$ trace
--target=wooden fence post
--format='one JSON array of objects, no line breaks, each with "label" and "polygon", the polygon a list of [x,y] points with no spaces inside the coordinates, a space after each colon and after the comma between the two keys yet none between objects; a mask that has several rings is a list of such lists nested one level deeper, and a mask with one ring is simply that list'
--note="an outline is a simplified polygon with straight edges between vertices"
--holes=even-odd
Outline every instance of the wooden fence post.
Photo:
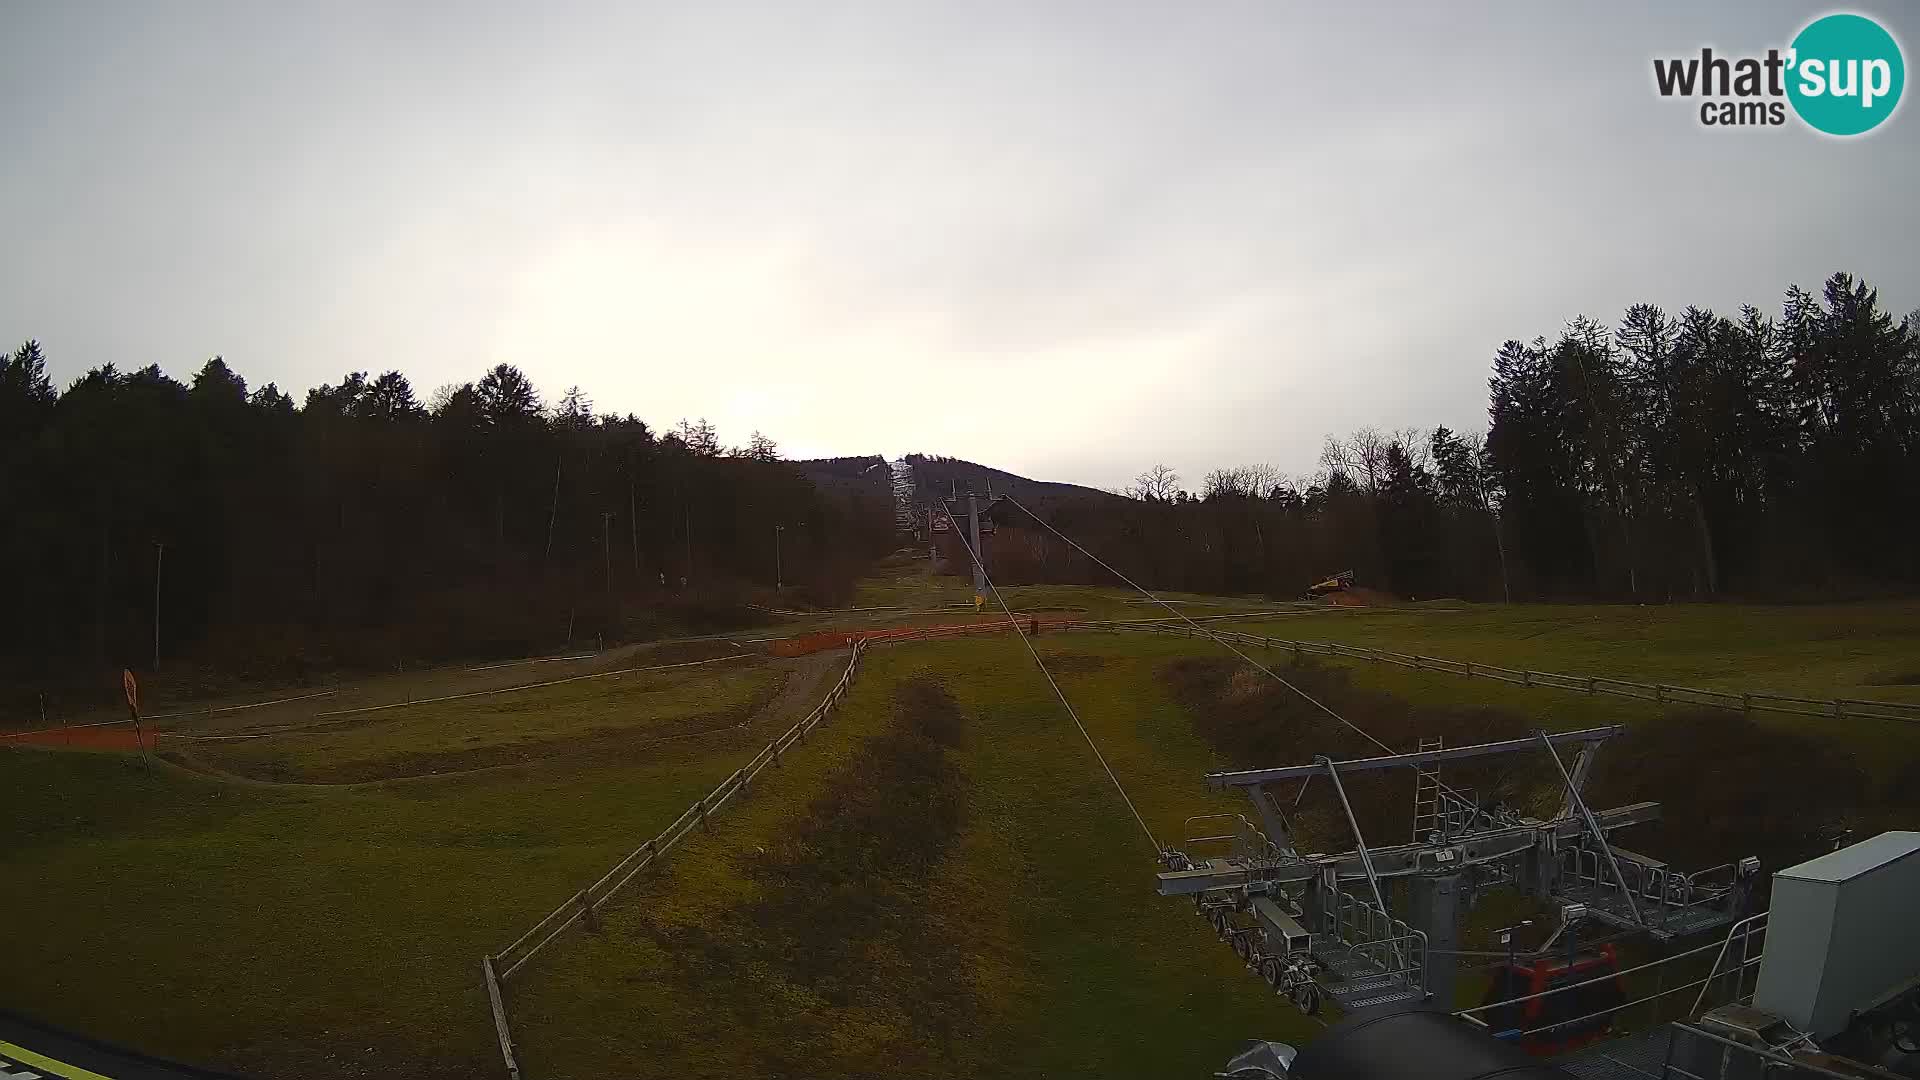
[{"label": "wooden fence post", "polygon": [[512,1043],[492,956],[483,956],[483,971],[501,1052],[511,1080],[519,1080],[521,1074],[513,1053]]}]

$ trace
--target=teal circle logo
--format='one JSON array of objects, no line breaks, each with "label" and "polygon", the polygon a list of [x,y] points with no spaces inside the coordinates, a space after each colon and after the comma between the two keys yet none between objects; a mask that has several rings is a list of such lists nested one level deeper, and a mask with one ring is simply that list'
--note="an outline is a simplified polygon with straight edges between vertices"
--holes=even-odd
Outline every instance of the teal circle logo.
[{"label": "teal circle logo", "polygon": [[1904,61],[1898,44],[1889,32],[1873,20],[1857,14],[1844,13],[1825,16],[1807,25],[1793,40],[1787,91],[1792,106],[1803,120],[1818,131],[1835,136],[1854,136],[1870,131],[1890,117],[1899,103],[1904,85]]}]

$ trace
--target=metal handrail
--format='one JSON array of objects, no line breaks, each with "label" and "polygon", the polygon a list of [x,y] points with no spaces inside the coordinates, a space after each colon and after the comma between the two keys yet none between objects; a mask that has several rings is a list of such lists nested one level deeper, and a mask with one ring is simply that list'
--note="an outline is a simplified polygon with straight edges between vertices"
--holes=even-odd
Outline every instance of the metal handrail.
[{"label": "metal handrail", "polygon": [[[1685,989],[1701,986],[1704,993],[1705,986],[1711,983],[1715,976],[1709,976],[1701,980],[1662,990],[1653,994],[1599,1010],[1585,1015],[1522,1031],[1518,1035],[1525,1037],[1568,1027],[1617,1012],[1623,1011],[1637,1005],[1656,1000]],[[1759,963],[1757,958],[1748,963]]]},{"label": "metal handrail", "polygon": [[[1742,919],[1731,925],[1710,970],[1709,981],[1717,974],[1736,933],[1744,932],[1742,950],[1744,955],[1746,938],[1750,938],[1753,928],[1750,924],[1765,920],[1769,913],[1763,911]],[[1707,987],[1703,986],[1700,993],[1696,998],[1692,1011],[1697,1014],[1704,1001]],[[1740,988],[1736,985],[1736,997]]]},{"label": "metal handrail", "polygon": [[1608,982],[1623,976],[1646,970],[1719,947],[1724,948],[1724,943],[1709,942],[1704,945],[1628,968],[1614,971],[1578,982],[1526,995],[1455,1011],[1452,1015],[1478,1023],[1474,1014],[1544,998],[1604,982]]},{"label": "metal handrail", "polygon": [[[1818,1064],[1791,1057],[1712,1033],[1693,1024],[1676,1022],[1673,1026],[1693,1036],[1701,1038],[1752,1054],[1770,1061],[1834,1080],[1858,1080],[1858,1074],[1843,1073],[1832,1070]],[[1697,1075],[1672,1064],[1669,1059],[1662,1072],[1670,1070],[1691,1078]]]}]

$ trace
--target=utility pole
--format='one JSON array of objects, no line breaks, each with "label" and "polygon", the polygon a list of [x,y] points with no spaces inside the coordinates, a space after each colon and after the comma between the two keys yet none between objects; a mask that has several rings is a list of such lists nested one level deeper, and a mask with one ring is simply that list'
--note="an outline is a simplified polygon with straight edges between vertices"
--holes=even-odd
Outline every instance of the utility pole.
[{"label": "utility pole", "polygon": [[603,548],[606,570],[606,586],[609,599],[613,596],[613,587],[611,571],[610,530],[610,521],[613,514],[609,512],[602,512],[603,524]]},{"label": "utility pole", "polygon": [[154,591],[154,627],[153,631],[154,653],[154,671],[160,670],[161,587],[164,550],[164,542],[156,540],[156,571]]},{"label": "utility pole", "polygon": [[546,540],[546,546],[544,559],[550,562],[552,540],[555,521],[557,517],[557,503],[561,474],[561,460],[557,459],[554,485],[550,512],[549,527]]},{"label": "utility pole", "polygon": [[633,481],[630,474],[629,478],[630,528],[630,536],[632,552],[632,568],[637,579],[639,572],[637,540],[637,514],[635,509],[636,505],[634,495]]},{"label": "utility pole", "polygon": [[970,527],[970,540],[972,547],[974,566],[973,582],[975,596],[985,596],[986,587],[979,524],[979,511],[977,497],[970,489],[968,494]]},{"label": "utility pole", "polygon": [[776,585],[776,594],[781,593],[783,586],[783,577],[781,565],[781,535],[785,528],[784,524],[775,524],[774,529],[775,553]]}]

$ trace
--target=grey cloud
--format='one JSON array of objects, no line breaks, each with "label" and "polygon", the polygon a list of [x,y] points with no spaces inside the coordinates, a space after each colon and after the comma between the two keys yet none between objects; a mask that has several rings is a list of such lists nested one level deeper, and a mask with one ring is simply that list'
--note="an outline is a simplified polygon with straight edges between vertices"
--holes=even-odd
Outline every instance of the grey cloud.
[{"label": "grey cloud", "polygon": [[[1920,301],[1911,247],[1920,132],[1909,107],[1883,134],[1845,144],[1794,131],[1709,132],[1649,87],[1648,59],[1701,46],[1755,50],[1780,41],[1815,10],[1786,4],[1447,7],[1111,3],[354,6],[12,4],[0,42],[0,226],[0,337],[40,337],[63,380],[94,364],[159,362],[179,375],[220,351],[252,380],[302,389],[354,368],[401,366],[424,390],[505,359],[525,366],[551,396],[578,382],[602,405],[663,422],[705,413],[735,440],[758,426],[795,452],[945,451],[1049,477],[1116,486],[1156,459],[1188,472],[1250,459],[1304,471],[1330,428],[1483,423],[1486,363],[1503,338],[1548,333],[1581,311],[1611,321],[1628,302],[1776,305],[1779,289],[1846,267],[1877,281],[1898,310]],[[1909,44],[1920,38],[1910,7],[1869,4]]]}]

